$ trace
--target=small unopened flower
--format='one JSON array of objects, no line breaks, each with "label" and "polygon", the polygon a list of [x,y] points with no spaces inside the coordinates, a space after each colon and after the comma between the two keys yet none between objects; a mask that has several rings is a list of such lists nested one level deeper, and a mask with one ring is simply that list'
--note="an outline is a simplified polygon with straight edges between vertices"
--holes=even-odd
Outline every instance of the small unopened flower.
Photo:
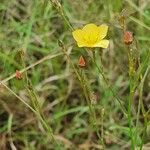
[{"label": "small unopened flower", "polygon": [[91,94],[90,92],[90,96],[91,104],[95,105],[97,103],[98,99],[98,94],[94,92],[92,92]]},{"label": "small unopened flower", "polygon": [[21,75],[20,71],[16,70],[15,76],[17,80],[18,78],[19,80],[22,79],[22,73]]},{"label": "small unopened flower", "polygon": [[82,29],[78,29],[72,32],[73,36],[76,41],[78,46],[81,47],[98,47],[107,48],[109,44],[109,40],[103,39],[106,37],[108,30],[108,26],[106,25],[102,25],[98,26],[94,24],[90,23],[92,24],[89,24],[85,25]]},{"label": "small unopened flower", "polygon": [[129,31],[126,31],[124,34],[124,43],[128,45],[132,44],[133,40],[133,33]]},{"label": "small unopened flower", "polygon": [[82,55],[79,57],[78,64],[80,67],[85,67],[86,65],[86,63]]}]

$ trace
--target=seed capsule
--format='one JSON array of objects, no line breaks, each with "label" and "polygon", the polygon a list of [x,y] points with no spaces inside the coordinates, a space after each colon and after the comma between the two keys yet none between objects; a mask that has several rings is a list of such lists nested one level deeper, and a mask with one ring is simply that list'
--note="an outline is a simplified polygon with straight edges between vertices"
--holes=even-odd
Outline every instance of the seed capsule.
[{"label": "seed capsule", "polygon": [[22,79],[22,73],[21,75],[20,71],[16,70],[15,76],[17,80],[18,78],[18,80]]},{"label": "seed capsule", "polygon": [[129,31],[126,31],[124,34],[124,43],[128,45],[132,44],[133,40],[133,33]]}]

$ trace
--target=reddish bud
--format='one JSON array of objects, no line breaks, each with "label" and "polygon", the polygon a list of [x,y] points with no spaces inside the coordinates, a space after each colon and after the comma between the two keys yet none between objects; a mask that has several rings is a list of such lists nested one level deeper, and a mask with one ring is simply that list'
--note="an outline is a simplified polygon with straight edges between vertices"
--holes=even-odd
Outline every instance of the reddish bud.
[{"label": "reddish bud", "polygon": [[124,42],[125,44],[130,45],[133,41],[133,33],[129,31],[126,31],[124,34]]},{"label": "reddish bud", "polygon": [[81,67],[85,67],[86,65],[86,63],[82,55],[81,55],[78,61],[78,65]]},{"label": "reddish bud", "polygon": [[17,80],[18,78],[19,80],[22,79],[22,73],[21,75],[20,71],[16,70],[15,76]]}]

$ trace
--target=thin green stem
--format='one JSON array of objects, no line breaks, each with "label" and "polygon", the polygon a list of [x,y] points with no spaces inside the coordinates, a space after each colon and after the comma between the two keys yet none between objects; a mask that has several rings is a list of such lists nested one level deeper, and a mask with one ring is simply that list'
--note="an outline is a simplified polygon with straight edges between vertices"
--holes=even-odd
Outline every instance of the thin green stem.
[{"label": "thin green stem", "polygon": [[[53,133],[51,127],[48,125],[43,113],[41,110],[42,110],[39,103],[39,100],[36,93],[35,93],[34,89],[32,85],[32,82],[29,80],[27,71],[26,69],[25,74],[24,85],[28,85],[27,86],[26,88],[30,97],[30,100],[32,104],[35,111],[36,111],[36,115],[37,117],[41,122],[43,126],[46,130],[49,137],[52,142],[57,144],[58,146],[58,144],[53,135]],[[21,59],[23,67],[26,68],[25,60],[24,56],[24,52],[21,52]]]},{"label": "thin green stem", "polygon": [[57,144],[58,144],[53,135],[53,133],[51,129],[47,123],[46,119],[43,117],[45,116],[43,116],[36,110],[26,102],[12,90],[7,86],[3,83],[1,83],[5,88],[17,98],[24,104],[34,113],[35,113],[35,114],[39,119],[44,127],[48,132],[47,133],[50,140],[51,141],[56,143]]},{"label": "thin green stem", "polygon": [[94,106],[91,104],[90,95],[89,93],[90,89],[88,89],[87,80],[86,81],[85,77],[81,78],[83,79],[83,83],[85,83],[85,87],[84,91],[85,89],[84,94],[87,94],[87,102],[90,109],[92,118],[92,122],[94,126],[96,129],[96,133],[100,141],[100,145],[101,143],[103,145],[103,149],[105,149],[105,146],[102,136],[100,135],[98,127],[97,122],[96,114]]},{"label": "thin green stem", "polygon": [[131,141],[131,150],[135,150],[135,143],[133,130],[132,119],[132,103],[134,99],[135,88],[134,87],[134,74],[135,76],[134,67],[133,60],[130,49],[128,46],[128,53],[129,69],[129,77],[130,83],[129,81],[130,87],[130,91],[128,101],[128,119],[129,129]]},{"label": "thin green stem", "polygon": [[75,30],[74,29],[68,18],[68,16],[66,15],[64,10],[62,6],[58,0],[50,0],[51,3],[56,9],[61,16],[62,18],[68,26],[71,31]]},{"label": "thin green stem", "polygon": [[79,73],[75,66],[72,62],[70,56],[67,54],[66,49],[63,43],[60,41],[61,42],[60,46],[61,45],[63,51],[67,58],[67,59],[71,65],[80,83],[82,89],[85,96],[86,101],[88,105],[90,112],[91,117],[92,115],[92,122],[93,126],[97,127],[96,128],[96,132],[101,144],[103,145],[103,149],[104,147],[104,143],[99,133],[98,127],[97,125],[97,121],[95,112],[95,108],[94,110],[91,104],[89,90],[87,85],[87,81],[86,81],[85,77],[82,77],[83,73],[83,71],[81,71],[81,74]]},{"label": "thin green stem", "polygon": [[33,108],[24,100],[19,96],[12,90],[4,83],[0,82],[5,88],[17,98],[25,105],[33,112],[36,114],[36,110]]},{"label": "thin green stem", "polygon": [[107,86],[113,95],[116,99],[120,105],[120,107],[121,107],[123,112],[125,116],[127,116],[127,112],[125,107],[123,105],[120,98],[119,97],[114,91],[112,87],[110,85],[106,77],[105,76],[104,72],[103,72],[101,67],[99,67],[95,60],[94,60],[90,57],[93,62],[95,65],[98,71],[102,76]]},{"label": "thin green stem", "polygon": [[140,88],[139,99],[139,100],[141,104],[141,108],[144,120],[144,128],[143,132],[142,141],[140,145],[140,150],[142,150],[144,142],[144,139],[146,135],[147,125],[148,121],[146,112],[144,106],[142,98],[143,94],[143,88],[146,77],[150,69],[150,66],[148,66],[148,67],[141,82]]},{"label": "thin green stem", "polygon": [[134,150],[135,148],[134,136],[132,126],[132,103],[134,95],[134,90],[133,92],[131,87],[129,98],[128,105],[128,119],[130,132],[131,142],[131,149]]}]

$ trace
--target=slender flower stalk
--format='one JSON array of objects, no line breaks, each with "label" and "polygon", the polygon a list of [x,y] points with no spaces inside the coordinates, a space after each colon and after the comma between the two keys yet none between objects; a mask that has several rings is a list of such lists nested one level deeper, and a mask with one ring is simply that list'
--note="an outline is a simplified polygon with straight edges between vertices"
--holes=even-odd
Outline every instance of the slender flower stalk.
[{"label": "slender flower stalk", "polygon": [[130,44],[132,44],[133,40],[133,38],[131,32],[127,31],[125,32],[124,33],[124,43],[126,44],[128,52],[128,67],[129,79],[130,89],[128,101],[128,108],[127,113],[128,111],[128,117],[129,129],[131,141],[131,150],[135,150],[135,138],[134,134],[135,135],[133,131],[133,128],[134,124],[133,126],[132,115],[132,106],[134,98],[135,90],[134,85],[135,71],[135,67],[133,55],[132,52],[133,54],[132,50],[133,51],[131,47],[130,49]]},{"label": "slender flower stalk", "polygon": [[127,116],[127,111],[122,102],[121,98],[115,93],[113,88],[112,87],[109,83],[109,82],[106,77],[104,73],[102,68],[100,67],[102,66],[98,66],[97,62],[94,60],[96,59],[94,59],[89,55],[92,61],[95,65],[98,71],[101,75],[104,80],[104,81],[111,92],[113,95],[115,99],[116,97],[116,99],[120,105],[121,109],[125,116]]},{"label": "slender flower stalk", "polygon": [[61,4],[58,0],[50,0],[51,3],[55,8],[61,16],[65,22],[69,27],[69,28],[72,32],[74,29],[71,23],[70,23],[68,18],[64,11],[64,10]]},{"label": "slender flower stalk", "polygon": [[36,115],[41,122],[43,126],[48,132],[48,136],[51,142],[53,142],[57,143],[54,138],[54,136],[50,127],[49,126],[40,114],[31,106],[22,98],[18,95],[4,83],[0,82],[1,84],[2,85],[13,95],[18,99],[26,106]]},{"label": "slender flower stalk", "polygon": [[[41,108],[41,106],[39,102],[39,99],[32,85],[32,83],[28,77],[28,74],[26,69],[25,72],[25,77],[23,81],[24,81],[24,85],[26,88],[28,92],[31,104],[32,104],[32,108],[36,111],[36,115],[37,117],[41,122],[41,123],[46,131],[47,131],[49,137],[51,142],[54,143],[59,146],[59,145],[55,139],[53,133],[52,128],[48,125],[47,120],[46,120]],[[24,56],[24,52],[22,51],[21,50],[20,55],[23,67],[26,68],[26,65]]]},{"label": "slender flower stalk", "polygon": [[[66,56],[68,61],[71,65],[77,77],[80,82],[80,84],[82,88],[86,101],[89,107],[91,117],[92,121],[91,119],[93,127],[97,128],[96,129],[96,132],[101,144],[103,145],[103,149],[105,147],[104,143],[99,133],[99,131],[97,123],[96,115],[95,110],[92,105],[91,103],[90,96],[90,91],[88,87],[86,78],[82,69],[81,72],[80,74],[78,70],[76,67],[72,62],[71,58],[70,57],[67,53],[66,48],[62,41],[59,41],[59,45],[61,46],[62,50]],[[81,69],[83,68],[79,68]]]},{"label": "slender flower stalk", "polygon": [[140,85],[139,94],[139,99],[141,106],[141,108],[144,120],[144,126],[142,138],[142,141],[140,145],[140,150],[142,150],[144,142],[144,139],[146,135],[147,125],[148,127],[147,123],[148,125],[148,115],[147,117],[148,112],[145,111],[147,110],[145,110],[142,98],[143,94],[143,88],[145,80],[150,69],[150,67],[149,65],[144,75]]}]

